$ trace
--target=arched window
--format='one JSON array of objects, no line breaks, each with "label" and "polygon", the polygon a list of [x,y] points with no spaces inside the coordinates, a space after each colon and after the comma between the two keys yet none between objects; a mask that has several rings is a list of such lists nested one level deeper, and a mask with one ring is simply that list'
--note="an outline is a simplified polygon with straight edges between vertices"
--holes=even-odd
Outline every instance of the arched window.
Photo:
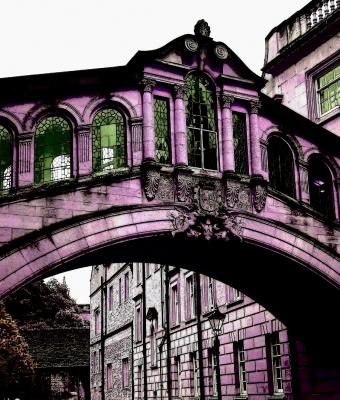
[{"label": "arched window", "polygon": [[117,110],[109,108],[98,111],[93,120],[92,126],[93,146],[93,170],[97,172],[100,171],[107,171],[126,166],[126,127],[123,115]]},{"label": "arched window", "polygon": [[10,131],[4,127],[5,126],[0,125],[0,190],[6,190],[11,188],[12,184],[12,137]]},{"label": "arched window", "polygon": [[57,180],[67,179],[71,177],[71,156],[72,130],[70,125],[64,118],[57,116],[51,116],[43,119],[37,126],[35,137],[35,182],[39,183]]},{"label": "arched window", "polygon": [[279,137],[273,136],[268,140],[268,159],[269,181],[270,185],[275,189],[291,197],[296,197],[295,185],[294,164],[292,151],[286,142]]},{"label": "arched window", "polygon": [[316,157],[311,157],[308,164],[308,178],[309,182],[310,204],[313,208],[323,214],[329,218],[334,218],[334,206],[332,184],[332,176],[329,170],[325,164],[320,160]]},{"label": "arched window", "polygon": [[190,166],[213,170],[217,170],[218,166],[217,159],[217,140],[216,117],[214,91],[211,84],[207,78],[200,74],[190,74],[186,80],[187,91],[186,98],[186,113],[187,130],[188,152],[188,162]]}]

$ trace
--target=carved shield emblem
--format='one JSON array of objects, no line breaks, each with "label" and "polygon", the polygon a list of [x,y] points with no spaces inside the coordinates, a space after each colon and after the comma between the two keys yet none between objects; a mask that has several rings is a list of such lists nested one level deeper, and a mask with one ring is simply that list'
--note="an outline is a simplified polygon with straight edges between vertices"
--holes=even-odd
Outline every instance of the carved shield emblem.
[{"label": "carved shield emblem", "polygon": [[218,206],[217,195],[215,190],[214,189],[206,188],[200,188],[199,193],[199,200],[201,209],[207,212],[213,212],[217,210]]}]

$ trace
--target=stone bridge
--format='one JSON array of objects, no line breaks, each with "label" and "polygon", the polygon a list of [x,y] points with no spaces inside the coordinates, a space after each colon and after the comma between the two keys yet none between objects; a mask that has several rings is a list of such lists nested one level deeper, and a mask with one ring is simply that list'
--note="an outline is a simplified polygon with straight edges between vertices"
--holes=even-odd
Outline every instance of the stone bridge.
[{"label": "stone bridge", "polygon": [[196,28],[195,35],[185,35],[157,50],[137,53],[125,67],[5,79],[0,80],[1,103],[0,110],[0,189],[0,297],[4,296],[32,281],[69,269],[115,261],[145,261],[177,265],[197,270],[236,287],[270,310],[291,329],[315,344],[322,338],[338,337],[334,312],[340,304],[339,165],[340,138],[259,92],[265,82],[248,69],[228,46],[209,37],[207,28],[202,22]]}]

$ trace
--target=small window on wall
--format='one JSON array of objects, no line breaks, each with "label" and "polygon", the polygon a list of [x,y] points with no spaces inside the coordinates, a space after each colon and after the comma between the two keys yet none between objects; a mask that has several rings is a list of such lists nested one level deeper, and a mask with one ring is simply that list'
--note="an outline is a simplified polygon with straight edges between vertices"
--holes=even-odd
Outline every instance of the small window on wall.
[{"label": "small window on wall", "polygon": [[295,176],[293,154],[288,144],[280,138],[276,136],[272,136],[268,142],[268,160],[269,180],[270,186],[278,191],[295,198]]},{"label": "small window on wall", "polygon": [[272,377],[273,393],[283,393],[283,377],[282,370],[281,355],[281,351],[279,339],[279,334],[276,332],[266,337],[267,344],[270,348],[270,353],[269,353],[271,361]]},{"label": "small window on wall", "polygon": [[160,163],[166,164],[170,163],[170,146],[169,123],[169,107],[168,100],[165,98],[155,97],[154,106],[154,120],[156,155],[156,161]]},{"label": "small window on wall", "polygon": [[0,190],[9,190],[12,186],[12,139],[10,131],[3,126],[0,125]]},{"label": "small window on wall", "polygon": [[317,91],[319,112],[320,116],[321,116],[336,108],[340,106],[340,64],[318,78],[316,83],[317,87]]},{"label": "small window on wall", "polygon": [[248,160],[247,132],[246,119],[246,114],[242,113],[234,112],[232,113],[233,133],[234,152],[235,166],[235,173],[243,175],[249,175]]},{"label": "small window on wall", "polygon": [[334,206],[332,184],[332,176],[328,168],[322,161],[315,157],[313,157],[309,160],[308,167],[309,190],[310,194],[310,204],[313,208],[327,217],[333,220],[334,216]]},{"label": "small window on wall", "polygon": [[117,110],[110,108],[99,110],[95,116],[92,123],[93,157],[93,169],[95,172],[104,171],[109,171],[126,166],[126,127],[123,115]]},{"label": "small window on wall", "polygon": [[69,179],[71,176],[71,158],[72,130],[70,125],[64,118],[56,116],[55,116],[45,118],[38,124],[35,135],[35,183],[41,183],[45,182]]}]

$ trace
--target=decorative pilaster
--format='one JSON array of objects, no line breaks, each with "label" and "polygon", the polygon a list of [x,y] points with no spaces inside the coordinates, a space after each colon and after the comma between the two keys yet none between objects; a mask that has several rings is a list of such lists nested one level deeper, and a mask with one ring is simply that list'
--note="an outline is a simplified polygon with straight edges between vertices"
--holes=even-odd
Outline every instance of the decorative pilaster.
[{"label": "decorative pilaster", "polygon": [[299,163],[299,172],[300,180],[301,196],[301,200],[305,203],[309,204],[310,199],[309,192],[308,171],[308,163],[304,161],[300,160]]},{"label": "decorative pilaster", "polygon": [[91,173],[92,167],[92,150],[91,129],[91,125],[83,125],[78,127],[78,149],[79,171],[79,175],[86,175]]},{"label": "decorative pilaster", "polygon": [[143,125],[143,118],[139,117],[131,118],[132,145],[132,165],[140,165],[142,161],[142,157],[143,141],[142,137]]},{"label": "decorative pilaster", "polygon": [[258,123],[258,113],[262,103],[255,100],[250,102],[250,134],[251,156],[251,165],[252,175],[258,176],[262,176],[261,163],[261,154],[260,143]]},{"label": "decorative pilaster", "polygon": [[234,172],[235,170],[234,152],[233,135],[232,117],[231,106],[234,101],[234,97],[226,94],[222,94],[220,99],[221,103],[222,111],[222,145],[223,167],[223,172]]},{"label": "decorative pilaster", "polygon": [[186,118],[184,98],[185,97],[186,89],[184,85],[175,85],[174,88],[175,102],[174,117],[175,121],[174,125],[175,143],[175,164],[178,166],[187,166],[188,164],[187,136],[186,129]]},{"label": "decorative pilaster", "polygon": [[27,133],[29,134],[20,135],[18,145],[19,149],[18,154],[18,186],[21,187],[29,185],[33,183],[34,179],[34,158],[33,133]]},{"label": "decorative pilaster", "polygon": [[153,100],[153,96],[152,92],[156,82],[151,79],[144,78],[140,83],[143,91],[142,97],[143,119],[143,157],[144,161],[155,161],[155,144],[154,123]]}]

